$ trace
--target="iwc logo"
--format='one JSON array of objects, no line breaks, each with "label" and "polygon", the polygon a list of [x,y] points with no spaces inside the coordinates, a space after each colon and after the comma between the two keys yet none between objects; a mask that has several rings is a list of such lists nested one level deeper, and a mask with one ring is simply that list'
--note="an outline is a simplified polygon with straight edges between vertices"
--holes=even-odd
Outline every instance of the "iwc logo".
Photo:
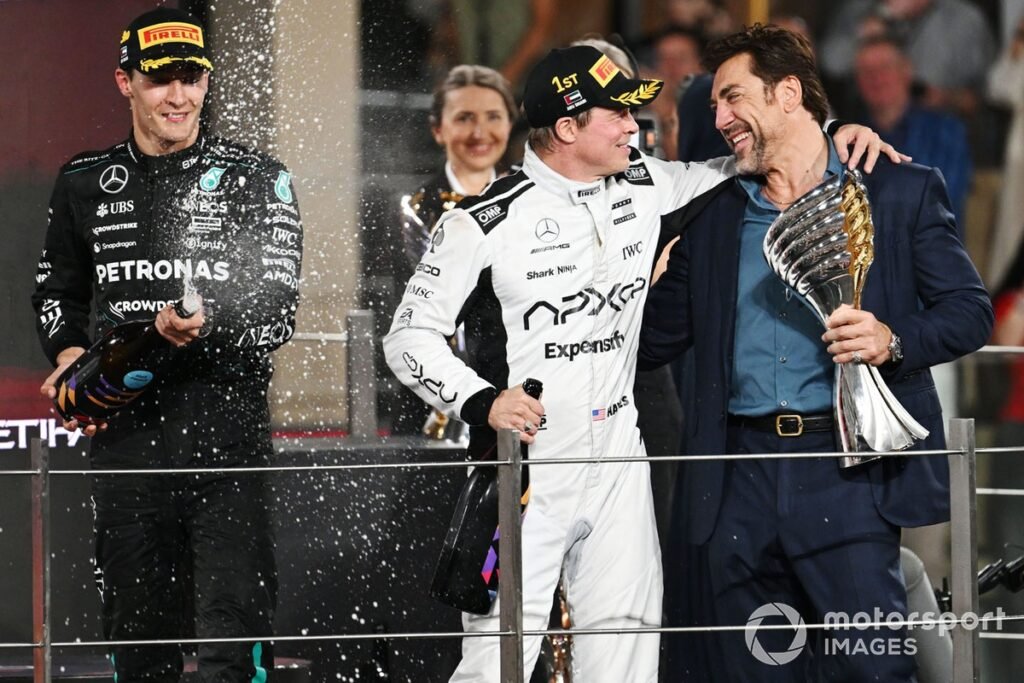
[{"label": "iwc logo", "polygon": [[548,243],[557,239],[560,233],[560,229],[556,221],[549,218],[545,218],[537,223],[535,230],[535,235],[540,241]]},{"label": "iwc logo", "polygon": [[123,165],[115,164],[104,170],[100,177],[99,184],[100,188],[105,192],[109,194],[116,194],[122,191],[126,186],[128,179],[128,171]]}]

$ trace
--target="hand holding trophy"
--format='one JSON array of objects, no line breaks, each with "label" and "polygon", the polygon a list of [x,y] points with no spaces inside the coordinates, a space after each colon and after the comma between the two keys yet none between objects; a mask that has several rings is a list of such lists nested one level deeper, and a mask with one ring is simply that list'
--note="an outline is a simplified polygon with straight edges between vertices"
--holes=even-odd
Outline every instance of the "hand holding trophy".
[{"label": "hand holding trophy", "polygon": [[[844,303],[859,309],[868,271],[874,258],[873,243],[874,231],[867,194],[860,173],[854,170],[846,173],[845,180],[838,176],[816,187],[780,214],[770,226],[763,245],[764,254],[773,271],[807,302],[823,325],[830,314]],[[929,434],[906,410],[892,393],[875,366],[852,362],[836,365],[833,404],[838,435],[844,451],[852,454],[841,459],[841,467],[850,467],[880,457],[869,452],[904,450]]]}]

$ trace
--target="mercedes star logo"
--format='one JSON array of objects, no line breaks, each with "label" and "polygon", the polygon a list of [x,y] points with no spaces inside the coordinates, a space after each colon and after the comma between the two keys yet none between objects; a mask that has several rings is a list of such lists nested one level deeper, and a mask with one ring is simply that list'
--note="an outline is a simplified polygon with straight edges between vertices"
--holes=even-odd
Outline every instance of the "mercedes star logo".
[{"label": "mercedes star logo", "polygon": [[558,224],[553,219],[545,218],[538,222],[535,231],[536,237],[543,242],[551,242],[559,237],[560,231]]},{"label": "mercedes star logo", "polygon": [[104,170],[100,178],[99,183],[102,190],[110,194],[115,194],[123,190],[127,183],[128,179],[128,170],[122,165],[119,164],[111,166]]}]

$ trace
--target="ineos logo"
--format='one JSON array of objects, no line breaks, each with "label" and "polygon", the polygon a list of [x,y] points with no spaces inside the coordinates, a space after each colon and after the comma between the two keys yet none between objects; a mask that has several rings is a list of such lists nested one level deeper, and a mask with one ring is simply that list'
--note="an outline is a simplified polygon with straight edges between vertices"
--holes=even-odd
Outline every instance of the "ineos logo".
[{"label": "ineos logo", "polygon": [[102,172],[99,182],[100,188],[107,193],[112,194],[116,194],[123,190],[127,183],[128,179],[128,170],[122,165],[117,164],[109,167]]},{"label": "ineos logo", "polygon": [[558,238],[560,231],[558,224],[552,219],[548,218],[544,218],[536,224],[535,233],[536,237],[543,242],[551,242]]}]

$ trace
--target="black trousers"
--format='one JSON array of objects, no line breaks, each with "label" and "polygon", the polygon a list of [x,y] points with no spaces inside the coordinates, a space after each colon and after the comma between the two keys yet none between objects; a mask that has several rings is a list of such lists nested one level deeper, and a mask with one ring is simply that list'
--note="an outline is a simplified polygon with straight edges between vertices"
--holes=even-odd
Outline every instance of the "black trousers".
[{"label": "black trousers", "polygon": [[[205,682],[243,683],[265,681],[272,670],[273,654],[270,640],[277,593],[277,580],[268,489],[265,475],[259,473],[132,475],[94,475],[93,488],[97,583],[101,593],[103,630],[107,640],[257,637],[268,637],[255,643],[206,644],[198,646],[199,676]],[[114,646],[113,659],[118,682],[178,681],[184,660],[179,645]],[[174,448],[161,440],[161,430],[143,430],[121,441],[93,443],[93,469],[123,467],[134,459],[137,467],[169,466],[172,459],[158,455]],[[201,459],[192,459],[188,466],[203,466]]]},{"label": "black trousers", "polygon": [[[780,625],[793,622],[794,614],[805,623],[822,623],[827,613],[865,614],[906,615],[906,593],[899,564],[900,530],[878,514],[864,465],[841,471],[835,458],[808,459],[735,461],[729,464],[721,507],[712,537],[702,546],[685,546],[671,556],[684,565],[678,575],[689,585],[674,590],[694,601],[673,616],[699,625]],[[700,652],[670,651],[665,682],[708,680],[727,683],[804,683],[808,681],[898,683],[915,681],[914,646],[905,629],[805,631],[806,641],[791,630],[740,631],[688,638],[687,645],[700,647]],[[729,453],[825,452],[838,450],[830,433],[811,433],[794,439],[742,428],[729,428]],[[672,567],[666,565],[666,584],[673,583]],[[673,600],[666,601],[671,618]]]}]

